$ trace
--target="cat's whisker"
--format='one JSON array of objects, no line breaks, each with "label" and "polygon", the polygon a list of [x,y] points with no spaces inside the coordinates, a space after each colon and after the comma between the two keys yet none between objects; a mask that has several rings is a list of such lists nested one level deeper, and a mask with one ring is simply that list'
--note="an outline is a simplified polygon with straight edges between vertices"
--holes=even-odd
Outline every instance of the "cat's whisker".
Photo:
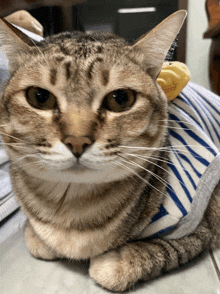
[{"label": "cat's whisker", "polygon": [[[132,169],[126,166],[126,168],[131,171],[132,171],[132,173],[136,175],[136,176],[142,180],[149,186],[154,189],[161,194],[165,196],[167,195],[165,194],[158,189],[154,186],[151,184],[146,180],[142,177],[136,172]],[[122,158],[120,159],[129,164],[129,161],[126,160]],[[120,164],[122,164],[124,166],[121,162]],[[118,161],[117,163],[119,163]]]},{"label": "cat's whisker", "polygon": [[[162,120],[158,120],[158,121],[165,122],[169,122],[176,123],[176,121],[171,119],[166,119]],[[184,121],[180,120],[177,122],[183,123],[187,125],[191,125],[194,126],[193,123],[192,123],[188,121]]]},{"label": "cat's whisker", "polygon": [[173,126],[170,126],[170,123],[177,123],[175,124],[183,123],[185,125],[190,127],[191,125],[194,129],[195,125],[194,124],[188,121],[187,123],[187,121],[183,121],[179,120],[178,122],[174,120],[170,119],[171,120],[167,119],[169,120],[160,120],[157,122],[165,122],[169,123],[165,126],[169,128]]},{"label": "cat's whisker", "polygon": [[148,147],[134,146],[128,146],[120,145],[117,147],[124,148],[132,149],[147,150],[157,150],[162,149],[167,147],[157,147],[159,148],[153,147]]},{"label": "cat's whisker", "polygon": [[190,128],[185,128],[172,126],[168,125],[170,126],[163,125],[159,125],[160,128],[164,127],[164,128],[168,129],[166,128],[171,129],[173,129],[176,130],[174,129],[179,130],[190,130]]},{"label": "cat's whisker", "polygon": [[[128,159],[130,161],[128,162],[127,160],[126,158],[126,160],[122,160],[126,162],[139,167],[150,173],[150,174],[156,178],[163,184],[167,187],[169,183],[169,182],[164,180],[164,179],[147,169],[141,166],[141,165],[134,162]],[[148,161],[149,162],[162,169],[175,178],[175,176],[170,173],[165,169],[158,165],[152,162]],[[187,187],[183,182],[179,181],[180,183],[186,187]],[[181,206],[176,202],[176,204],[179,208]],[[163,193],[166,197],[167,197],[167,195]]]},{"label": "cat's whisker", "polygon": [[14,136],[8,134],[0,131],[0,134],[7,136],[14,139],[22,142],[26,143],[28,143],[23,140]]},{"label": "cat's whisker", "polygon": [[[143,155],[139,155],[137,156],[141,158],[141,159],[145,159],[147,158],[160,161],[166,163],[170,163],[170,162],[166,157],[158,156],[151,156]],[[135,154],[128,153],[124,153],[124,154],[136,157],[137,155]],[[174,165],[177,166],[181,166],[179,165]]]},{"label": "cat's whisker", "polygon": [[151,147],[135,146],[127,146],[119,145],[119,147],[126,148],[144,150],[171,150],[173,148],[177,148],[175,149],[181,150],[180,148],[185,148],[183,149],[182,149],[183,151],[186,147],[190,147],[195,148],[193,147],[200,148],[204,148],[203,146],[199,146],[196,144],[188,144],[186,145],[180,144],[178,145],[173,145],[162,147]]},{"label": "cat's whisker", "polygon": [[[166,169],[155,163],[149,160],[142,156],[135,155],[133,154],[127,153],[127,155],[132,156],[136,158],[142,159],[143,160],[149,163],[154,165],[168,173],[168,174],[174,178],[176,178],[175,176]],[[179,167],[185,169],[183,170],[188,170],[186,169],[180,165],[177,165],[172,163],[168,160],[162,160],[159,158],[157,158],[149,156],[148,158],[157,160],[163,162],[168,163],[175,166],[175,167]],[[181,183],[185,186],[185,185],[182,181],[178,181]]]},{"label": "cat's whisker", "polygon": [[[113,161],[112,163],[118,166],[124,167],[122,168],[129,170],[130,172],[131,170],[133,174],[133,170],[129,169],[127,166],[120,162],[117,162]],[[144,180],[143,178],[142,180]]]},{"label": "cat's whisker", "polygon": [[[159,155],[156,155],[152,154],[154,155],[148,154],[150,155],[140,154],[140,152],[142,153],[144,149],[132,149],[134,150],[128,149],[135,155],[137,155],[148,158],[154,156],[154,157],[160,159],[160,158],[164,159]],[[177,155],[178,154],[187,155],[189,154],[190,156],[191,152],[186,150],[176,148]],[[160,149],[160,151],[162,151],[166,153],[167,154],[173,154],[173,151],[172,150]],[[200,159],[202,157],[199,155],[194,155],[194,158],[196,158]],[[146,151],[148,151],[147,148]],[[122,153],[125,154],[125,152]],[[201,146],[196,146],[199,147]],[[149,151],[151,151],[150,149]]]},{"label": "cat's whisker", "polygon": [[[181,149],[178,149],[176,150],[177,152],[178,153],[186,155],[191,154],[190,151],[185,150]],[[148,156],[150,155],[141,154],[139,153],[144,151],[143,149],[139,150],[140,149],[136,149],[131,151],[135,154],[137,154],[143,156]],[[159,150],[165,152],[167,154],[173,154],[173,151],[171,150],[161,149],[163,150]],[[198,156],[193,156],[196,158],[200,158],[199,154]],[[148,151],[152,151],[150,150],[145,150]]]},{"label": "cat's whisker", "polygon": [[33,150],[33,148],[25,146],[18,145],[16,145],[20,143],[1,143],[0,141],[0,146],[9,146],[15,149],[18,149],[16,148],[21,149]]},{"label": "cat's whisker", "polygon": [[123,153],[123,154],[132,156],[136,157],[137,156],[144,160],[147,158],[148,159],[159,160],[157,161],[163,162],[169,164],[171,164],[177,167],[182,167],[181,165],[177,164],[174,165],[174,164],[169,161],[170,160],[166,158],[168,157],[163,157],[160,155],[156,156],[158,155],[151,156],[153,155],[142,155],[130,153]]},{"label": "cat's whisker", "polygon": [[[31,162],[29,162],[23,161],[22,163],[22,167],[24,167],[28,168],[29,166],[33,167],[38,166],[38,167],[45,163],[45,162],[36,158],[34,159],[36,160],[32,159]],[[14,163],[19,163],[20,160],[18,159],[17,161],[15,158]]]},{"label": "cat's whisker", "polygon": [[145,150],[150,151],[154,150],[167,151],[172,151],[171,148],[175,148],[178,150],[185,151],[187,150],[182,149],[177,149],[179,148],[191,147],[204,148],[203,146],[199,146],[195,144],[189,144],[191,145],[187,144],[186,146],[179,144],[181,145],[175,145],[164,147],[150,147],[134,146],[128,146],[120,145],[117,147],[124,148],[138,150]]},{"label": "cat's whisker", "polygon": [[17,145],[15,146],[19,145],[17,146],[24,145],[26,144],[22,142],[18,142],[14,143],[15,142],[11,143],[7,143],[0,141],[0,145]]},{"label": "cat's whisker", "polygon": [[31,42],[32,42],[35,47],[39,52],[42,56],[48,66],[49,66],[49,64],[44,54],[43,54],[42,50],[40,50],[39,46],[37,46],[36,42],[31,38],[28,36]]},{"label": "cat's whisker", "polygon": [[[122,157],[125,159],[121,159],[124,161],[131,164],[132,165],[134,165],[141,168],[142,169],[146,171],[152,175],[156,178],[162,183],[167,186],[168,182],[163,179],[159,176],[157,175],[153,172],[145,168],[139,164],[129,159]],[[155,165],[157,166],[161,168],[161,167],[156,164]],[[164,169],[166,172],[168,171]],[[150,162],[153,164],[155,163]]]},{"label": "cat's whisker", "polygon": [[[23,163],[23,166],[33,165],[34,163],[34,165],[39,164],[44,162],[42,161],[40,161],[36,159],[36,161],[27,162]],[[20,160],[15,161],[17,162]]]},{"label": "cat's whisker", "polygon": [[[16,159],[18,160],[17,161],[25,160],[23,159],[27,158],[33,158],[37,159],[39,158],[35,155],[37,154],[32,154],[34,153],[30,154],[25,154],[25,155],[20,157],[19,155],[19,157],[17,156],[15,154],[15,159]],[[16,157],[18,157],[18,159],[16,158]]]},{"label": "cat's whisker", "polygon": [[[184,171],[188,171],[187,168],[185,168],[179,164],[175,164],[171,162],[168,160],[161,160],[160,157],[143,156],[139,156],[138,154],[138,156],[133,154],[127,153],[126,155],[134,156],[135,157],[145,160],[145,159],[146,157],[151,159],[155,159],[159,161],[164,162],[168,164],[172,165],[176,167],[178,167],[184,170]],[[146,160],[147,162],[151,163],[164,170],[174,178],[176,178],[176,177],[165,169],[163,168],[159,165],[155,164],[155,163],[148,160]],[[210,191],[212,191],[209,187],[206,182],[201,179],[200,180],[205,186],[206,184],[207,189]],[[178,181],[182,184],[186,187],[186,186],[182,181]]]},{"label": "cat's whisker", "polygon": [[113,162],[113,163],[126,169],[130,171],[144,182],[149,186],[154,189],[161,194],[165,195],[166,197],[166,195],[159,190],[154,186],[150,184],[147,180],[142,177],[132,169],[123,164],[124,163],[118,162]]}]

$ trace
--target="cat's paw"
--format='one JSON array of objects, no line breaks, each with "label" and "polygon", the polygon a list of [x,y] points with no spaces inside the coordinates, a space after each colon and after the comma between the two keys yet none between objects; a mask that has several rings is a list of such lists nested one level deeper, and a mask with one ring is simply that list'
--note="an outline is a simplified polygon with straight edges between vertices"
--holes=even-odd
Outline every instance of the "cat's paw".
[{"label": "cat's paw", "polygon": [[57,254],[44,243],[38,236],[34,231],[32,227],[28,221],[25,226],[25,228],[24,232],[26,244],[31,254],[35,257],[40,259],[49,260],[53,260],[58,259],[58,258]]},{"label": "cat's paw", "polygon": [[92,279],[98,284],[107,289],[112,291],[121,292],[126,290],[136,284],[140,277],[139,273],[135,269],[130,261],[130,258],[127,259],[120,251],[113,250],[103,254],[97,257],[91,259],[89,273]]}]

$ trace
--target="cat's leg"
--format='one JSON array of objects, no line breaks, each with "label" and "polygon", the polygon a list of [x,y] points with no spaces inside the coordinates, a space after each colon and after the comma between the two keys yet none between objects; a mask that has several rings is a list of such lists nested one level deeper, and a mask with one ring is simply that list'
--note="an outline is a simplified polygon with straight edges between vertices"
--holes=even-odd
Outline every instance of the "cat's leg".
[{"label": "cat's leg", "polygon": [[202,221],[195,231],[191,235],[175,240],[166,240],[157,238],[146,241],[141,241],[129,243],[122,247],[103,254],[91,260],[90,271],[91,277],[99,284],[108,289],[115,291],[123,291],[132,286],[139,281],[143,280],[144,281],[150,280],[164,273],[176,268],[186,263],[199,255],[199,254],[208,249],[220,246],[220,182],[216,187],[213,193]]},{"label": "cat's leg", "polygon": [[31,225],[29,221],[27,221],[25,225],[24,233],[26,244],[31,254],[35,257],[40,259],[49,260],[54,260],[58,258],[59,258],[56,253],[43,242],[35,232]]},{"label": "cat's leg", "polygon": [[112,291],[123,291],[133,286],[139,281],[145,281],[150,280],[162,274],[178,267],[199,255],[203,250],[208,249],[212,235],[208,227],[203,223],[197,230],[196,232],[189,236],[176,240],[170,240],[154,239],[147,241],[141,241],[130,243],[115,250],[110,251],[95,258],[91,259],[90,270],[90,276],[100,285]]}]

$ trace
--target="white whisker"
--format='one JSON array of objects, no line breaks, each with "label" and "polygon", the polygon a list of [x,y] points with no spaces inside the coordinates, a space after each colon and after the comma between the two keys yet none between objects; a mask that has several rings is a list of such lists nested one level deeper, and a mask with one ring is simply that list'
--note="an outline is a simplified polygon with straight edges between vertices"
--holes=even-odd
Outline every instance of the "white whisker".
[{"label": "white whisker", "polygon": [[37,49],[40,53],[48,66],[49,66],[49,65],[48,61],[47,61],[45,56],[41,50],[40,49],[38,45],[37,47],[37,45],[33,39],[28,36],[32,43],[34,44],[35,48],[37,48]]},{"label": "white whisker", "polygon": [[[172,163],[168,160],[164,160],[160,159],[160,157],[145,156],[135,155],[137,154],[126,153],[126,155],[134,156],[135,157],[145,160],[150,163],[151,163],[164,170],[170,175],[174,178],[176,178],[175,176],[165,169],[160,166],[161,165],[155,164],[155,163],[148,160],[146,158],[154,159],[159,161],[164,162],[168,164],[170,164],[176,167],[178,167],[184,170],[184,171],[188,171],[188,170],[179,164],[174,164]],[[211,190],[205,182],[201,179],[199,180],[204,183],[207,187],[210,192]],[[186,187],[187,187],[182,181],[178,181],[182,184]]]},{"label": "white whisker", "polygon": [[[186,146],[182,144],[178,145],[174,145],[165,147],[145,147],[139,146],[141,147],[135,146],[128,146],[120,145],[117,147],[124,148],[132,149],[145,150],[150,150],[148,151],[154,150],[156,150],[173,151],[169,149],[174,148],[178,148],[183,147],[181,148],[191,147],[195,147],[204,148],[204,146],[199,146],[196,144],[192,144],[188,145],[188,143]],[[181,150],[180,148],[179,150]]]},{"label": "white whisker", "polygon": [[4,133],[0,131],[0,134],[7,136],[22,142],[27,143],[23,140],[8,134]]},{"label": "white whisker", "polygon": [[[34,149],[30,147],[17,145],[18,144],[20,144],[18,143],[1,143],[0,141],[0,146],[9,146],[15,148],[13,149],[18,149],[16,148],[21,149],[33,150]],[[19,143],[21,144],[23,144],[23,143]]]},{"label": "white whisker", "polygon": [[[133,175],[134,174],[143,181],[149,186],[154,189],[161,194],[165,196],[167,195],[165,194],[152,185],[146,180],[133,170],[130,168],[126,166],[125,166],[121,163],[120,164],[121,165],[125,167],[128,169],[128,170],[132,171]],[[118,165],[119,163],[118,161],[117,163]],[[129,163],[128,161],[127,163]]]},{"label": "white whisker", "polygon": [[[144,160],[150,163],[151,164],[152,164],[165,171],[171,176],[176,179],[176,177],[166,169],[155,163],[151,161],[146,159],[145,157],[139,156],[132,154],[128,153],[127,155],[128,155],[139,158],[140,159]],[[157,160],[163,162],[171,164],[175,166],[177,166],[184,169],[185,171],[186,169],[184,168],[180,165],[176,165],[172,164],[169,160],[160,160],[160,158],[157,158],[149,156],[148,158]],[[185,185],[182,181],[178,181],[181,183],[185,186]]]},{"label": "white whisker", "polygon": [[191,129],[186,127],[186,128],[172,126],[168,125],[170,126],[163,125],[159,125],[159,127],[164,127],[168,129],[168,130],[171,129],[176,130],[174,129],[179,130],[189,130]]},{"label": "white whisker", "polygon": [[[142,169],[146,171],[156,178],[162,183],[166,186],[167,186],[168,182],[163,179],[159,176],[157,175],[153,172],[145,168],[139,164],[135,162],[130,160],[131,159],[124,158],[124,160],[122,159],[124,161],[128,163],[136,166],[141,168]],[[157,166],[159,165],[154,164]],[[165,168],[164,170],[166,171]]]},{"label": "white whisker", "polygon": [[166,119],[164,120],[160,120],[158,121],[165,122],[163,121],[167,122],[178,123],[183,123],[187,125],[187,124],[190,125],[194,126],[194,124],[188,121],[184,121],[180,120],[178,122],[174,120],[170,119]]}]

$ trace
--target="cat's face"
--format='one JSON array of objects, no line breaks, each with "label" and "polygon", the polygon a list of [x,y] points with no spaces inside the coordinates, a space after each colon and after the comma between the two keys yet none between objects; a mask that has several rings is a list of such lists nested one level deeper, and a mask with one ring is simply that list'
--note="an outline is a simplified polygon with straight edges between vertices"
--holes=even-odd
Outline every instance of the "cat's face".
[{"label": "cat's face", "polygon": [[62,35],[37,48],[24,45],[18,52],[17,63],[13,60],[10,65],[11,56],[9,53],[9,65],[12,75],[2,95],[0,107],[1,116],[0,129],[12,162],[27,171],[41,178],[79,183],[90,182],[107,182],[120,179],[133,174],[149,164],[143,156],[151,156],[156,149],[163,145],[166,134],[167,102],[164,94],[156,83],[156,76],[160,69],[151,56],[145,64],[142,57],[147,54],[141,48],[143,44],[143,39],[130,48],[122,40],[113,38],[107,41],[102,36],[86,37],[81,36],[65,38]]}]

